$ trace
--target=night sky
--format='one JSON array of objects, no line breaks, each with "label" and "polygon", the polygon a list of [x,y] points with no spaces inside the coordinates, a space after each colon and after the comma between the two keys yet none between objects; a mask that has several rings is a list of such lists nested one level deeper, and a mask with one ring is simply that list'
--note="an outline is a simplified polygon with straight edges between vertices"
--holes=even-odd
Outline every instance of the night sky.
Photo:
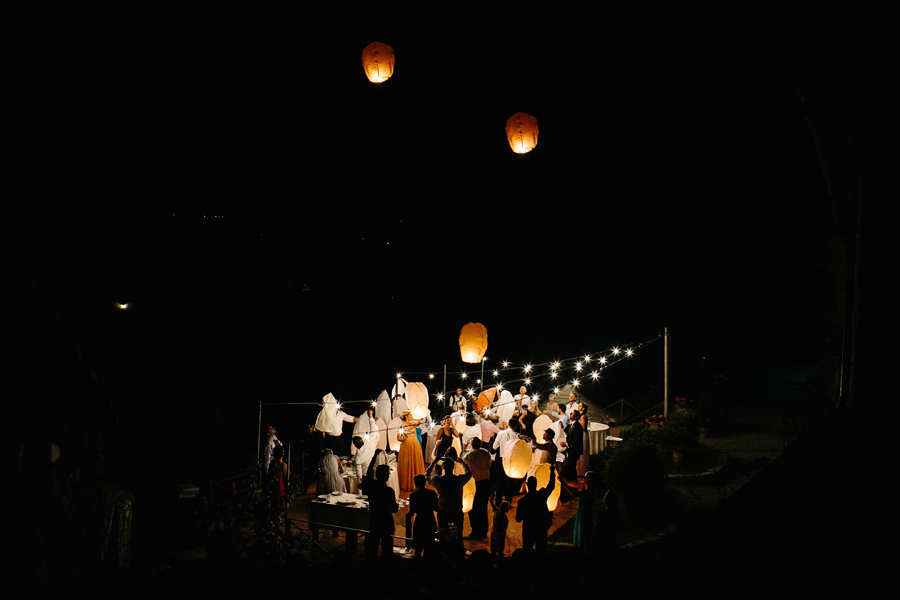
[{"label": "night sky", "polygon": [[[389,385],[394,372],[458,370],[457,336],[464,323],[478,320],[489,329],[489,359],[542,363],[654,338],[668,325],[682,353],[714,353],[738,361],[814,355],[821,345],[823,251],[829,216],[825,186],[805,114],[811,110],[838,130],[851,120],[860,74],[853,51],[856,28],[854,16],[835,3],[816,13],[762,13],[753,7],[712,14],[688,9],[547,9],[543,13],[469,14],[365,15],[347,10],[275,14],[135,12],[55,17],[21,52],[44,58],[26,76],[22,94],[34,115],[19,154],[30,165],[39,165],[25,191],[17,227],[38,279],[124,404],[140,389],[202,389],[222,406],[255,420],[258,402],[315,402],[330,391],[345,400],[370,398]],[[517,111],[535,115],[541,128],[538,147],[528,155],[512,154],[504,135],[505,120]],[[392,45],[396,56],[395,76],[380,86],[366,81],[359,56],[373,40]],[[113,302],[132,302],[132,309],[116,312]],[[657,344],[652,373],[661,378]]]}]

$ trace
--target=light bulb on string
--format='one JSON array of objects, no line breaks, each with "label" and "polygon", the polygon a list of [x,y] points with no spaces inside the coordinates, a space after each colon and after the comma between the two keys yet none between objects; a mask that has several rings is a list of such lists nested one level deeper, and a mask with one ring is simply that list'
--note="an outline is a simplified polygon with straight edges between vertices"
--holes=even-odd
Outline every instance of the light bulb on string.
[{"label": "light bulb on string", "polygon": [[532,367],[531,365],[526,365],[524,368],[524,372],[527,373],[528,373],[531,371]]},{"label": "light bulb on string", "polygon": [[582,369],[582,361],[581,363],[580,361],[575,363],[575,367],[576,371],[580,372]]}]

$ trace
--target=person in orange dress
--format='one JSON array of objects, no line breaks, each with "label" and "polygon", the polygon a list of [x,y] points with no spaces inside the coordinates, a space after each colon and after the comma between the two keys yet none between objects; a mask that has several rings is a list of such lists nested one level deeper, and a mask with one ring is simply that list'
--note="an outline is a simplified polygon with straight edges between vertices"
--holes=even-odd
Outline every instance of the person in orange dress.
[{"label": "person in orange dress", "polygon": [[415,428],[419,421],[412,418],[408,410],[400,414],[403,425],[397,437],[401,442],[397,463],[398,477],[401,491],[415,491],[414,479],[416,475],[425,473],[424,459],[420,443],[416,434]]}]

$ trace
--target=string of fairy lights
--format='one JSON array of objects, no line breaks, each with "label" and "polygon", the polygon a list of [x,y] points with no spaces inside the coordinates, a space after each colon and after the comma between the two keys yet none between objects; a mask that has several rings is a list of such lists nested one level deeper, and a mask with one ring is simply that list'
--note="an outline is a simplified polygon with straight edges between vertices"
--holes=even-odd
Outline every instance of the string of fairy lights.
[{"label": "string of fairy lights", "polygon": [[[505,360],[496,367],[484,370],[484,377],[493,378],[490,383],[483,380],[480,369],[477,373],[467,370],[446,373],[447,377],[456,376],[461,385],[453,386],[453,390],[460,388],[468,400],[474,400],[483,390],[496,389],[498,394],[492,403],[491,410],[495,411],[505,404],[519,400],[500,401],[500,394],[504,390],[518,391],[519,387],[524,386],[530,390],[529,397],[538,402],[551,394],[558,394],[564,386],[568,385],[577,390],[599,380],[605,370],[621,362],[633,359],[638,352],[662,339],[662,334],[639,342],[613,347],[608,350],[584,354],[569,358],[538,363],[517,363]],[[432,383],[439,377],[435,371],[427,372],[398,372],[395,376],[395,382],[403,382],[419,376]],[[367,404],[369,408],[377,408],[378,400],[369,399],[341,400],[336,403],[336,409],[340,411],[342,406],[356,404]],[[311,405],[324,407],[324,401],[307,402],[264,403],[268,405]],[[430,401],[443,402],[446,398],[443,392],[428,393]],[[402,429],[406,424],[386,429]],[[432,419],[431,426],[436,426]]]}]

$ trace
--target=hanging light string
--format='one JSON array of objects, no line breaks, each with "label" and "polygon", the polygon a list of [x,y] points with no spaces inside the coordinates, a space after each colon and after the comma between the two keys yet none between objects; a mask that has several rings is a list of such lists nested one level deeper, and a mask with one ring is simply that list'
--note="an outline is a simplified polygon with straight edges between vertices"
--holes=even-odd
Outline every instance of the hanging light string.
[{"label": "hanging light string", "polygon": [[[593,382],[598,380],[605,369],[633,357],[636,352],[662,339],[662,334],[640,342],[614,347],[605,352],[595,352],[565,359],[538,363],[514,363],[510,361],[503,361],[500,368],[490,370],[495,382],[488,385],[480,380],[475,380],[482,390],[495,388],[500,391],[522,385],[534,387],[536,381],[549,379],[562,381],[566,380],[563,373],[573,373],[572,378],[566,382],[576,388],[583,385],[583,381]],[[362,399],[358,400],[342,400],[336,403],[339,411],[342,405],[359,404],[369,404],[372,409],[377,407],[378,400]],[[324,407],[323,401],[306,402],[264,403],[264,405],[304,405]],[[407,372],[395,374],[397,380],[412,375],[423,375],[434,381],[435,376],[434,372]],[[514,373],[521,370],[522,376],[505,382],[496,381],[503,373]],[[470,398],[477,398],[479,390],[469,386],[464,393]],[[465,370],[454,373],[459,376],[461,382],[467,382],[469,375]],[[433,393],[428,395],[434,400],[441,401],[445,399],[443,393]],[[534,391],[530,398],[540,400],[544,390]],[[510,402],[496,402],[499,397],[491,404],[494,409]],[[552,393],[559,393],[561,386],[552,387]]]}]

